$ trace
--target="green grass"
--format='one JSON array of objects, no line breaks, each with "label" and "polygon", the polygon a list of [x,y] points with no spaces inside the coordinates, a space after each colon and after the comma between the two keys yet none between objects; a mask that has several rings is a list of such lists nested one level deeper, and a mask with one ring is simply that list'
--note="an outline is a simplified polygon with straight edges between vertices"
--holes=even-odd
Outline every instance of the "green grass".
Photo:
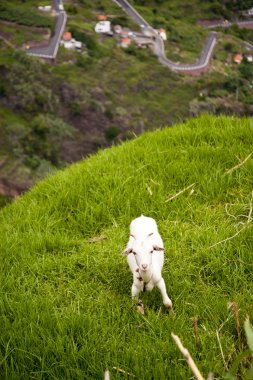
[{"label": "green grass", "polygon": [[48,30],[40,28],[22,26],[20,25],[18,29],[15,23],[10,23],[8,24],[3,21],[0,22],[1,30],[6,35],[7,39],[10,38],[12,44],[16,46],[22,46],[22,44],[26,43],[29,41],[41,41],[50,36],[50,32],[49,28]]},{"label": "green grass", "polygon": [[[221,379],[225,371],[216,331],[218,331],[225,361],[228,366],[240,349],[233,315],[228,309],[229,302],[237,301],[240,321],[247,313],[253,321],[252,252],[252,221],[249,217],[253,175],[253,163],[252,158],[239,168],[226,175],[226,170],[238,164],[237,156],[243,159],[252,153],[253,125],[250,119],[203,116],[175,127],[148,133],[135,140],[101,152],[50,177],[36,185],[32,190],[1,211],[0,218],[0,276],[1,286],[0,309],[0,378],[5,379],[102,379],[106,367],[110,370],[112,379],[128,379],[127,374],[117,373],[112,367],[118,367],[141,379],[190,379],[191,373],[170,336],[172,331],[180,336],[205,376],[213,370],[216,379]],[[127,243],[130,220],[142,214],[156,218],[166,249],[166,258],[163,272],[169,295],[174,302],[174,312],[167,314],[158,291],[142,295],[148,313],[144,316],[137,314],[130,297],[131,277],[125,258],[120,255]],[[200,348],[196,350],[192,318],[197,317]],[[165,200],[194,182],[194,192],[187,190],[170,202]],[[102,235],[104,239],[93,244],[86,240]],[[242,228],[241,232],[232,239],[209,248],[214,244],[236,234]]]}]

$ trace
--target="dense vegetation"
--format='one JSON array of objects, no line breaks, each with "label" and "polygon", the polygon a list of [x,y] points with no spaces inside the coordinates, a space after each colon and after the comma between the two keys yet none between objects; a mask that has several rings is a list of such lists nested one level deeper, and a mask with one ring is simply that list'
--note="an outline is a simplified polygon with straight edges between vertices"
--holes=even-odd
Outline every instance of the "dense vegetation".
[{"label": "dense vegetation", "polygon": [[[129,139],[147,130],[174,123],[202,113],[248,115],[252,115],[252,88],[253,64],[247,62],[237,65],[233,63],[233,54],[239,51],[246,52],[242,40],[253,41],[253,32],[240,29],[235,26],[229,29],[219,31],[219,39],[210,70],[200,77],[184,76],[170,71],[161,65],[148,49],[139,49],[133,45],[125,50],[118,47],[116,38],[97,35],[93,31],[99,13],[106,13],[113,24],[119,23],[134,30],[139,30],[112,0],[76,1],[65,1],[64,6],[69,16],[67,27],[75,37],[86,45],[81,53],[60,49],[55,66],[46,65],[20,51],[24,46],[47,42],[48,36],[48,27],[40,28],[17,24],[33,14],[34,25],[39,25],[36,20],[40,17],[50,23],[55,22],[52,15],[45,16],[38,12],[38,0],[27,0],[20,3],[14,0],[0,6],[0,17],[6,21],[0,21],[0,79],[0,194],[11,196],[17,195],[28,188],[39,179],[58,168],[77,160],[113,143]],[[216,2],[192,1],[189,12],[189,2],[181,2],[180,8],[176,0],[167,3],[163,1],[141,2],[133,2],[145,19],[155,27],[165,27],[168,38],[166,49],[168,57],[175,61],[194,62],[202,49],[208,31],[197,23],[201,19],[224,17],[211,9]],[[4,9],[24,12],[23,16],[13,22],[6,15]],[[230,6],[227,2],[222,2],[222,8],[229,10]]]},{"label": "dense vegetation", "polygon": [[[204,2],[196,0],[188,4],[188,6],[184,3],[179,6],[177,1],[172,1],[168,4],[167,0],[155,0],[151,1],[147,0],[129,0],[135,5],[150,7],[155,7],[154,10],[161,6],[168,7],[172,10],[176,10],[176,8],[184,12],[187,8],[194,7],[194,11],[197,10],[197,15],[205,10],[207,13],[207,19],[215,16],[228,18],[233,19],[236,15],[235,13],[249,9],[252,7],[252,0],[236,0],[232,1],[228,0],[224,0],[220,1],[216,0],[212,0],[204,3]],[[192,17],[196,17],[196,13],[192,11]]]},{"label": "dense vegetation", "polygon": [[[18,200],[0,212],[0,281],[1,285],[0,310],[1,327],[0,334],[0,378],[5,379],[102,379],[104,369],[109,368],[112,379],[127,379],[129,373],[139,379],[190,379],[191,373],[170,336],[171,331],[178,334],[191,353],[204,376],[211,370],[215,375],[215,379],[221,379],[238,353],[247,346],[241,327],[246,314],[253,320],[252,277],[252,197],[253,165],[252,154],[253,128],[251,119],[201,117],[171,128],[145,134],[136,140],[104,151],[41,182]],[[166,248],[164,275],[169,294],[174,302],[174,311],[167,314],[158,291],[142,295],[148,313],[143,316],[137,314],[130,298],[131,276],[124,257],[120,257],[128,238],[130,220],[142,213],[153,217],[157,220]],[[238,316],[236,320],[231,305],[237,305]],[[239,379],[243,377],[245,365],[239,368]],[[118,373],[113,367],[123,370]]]}]

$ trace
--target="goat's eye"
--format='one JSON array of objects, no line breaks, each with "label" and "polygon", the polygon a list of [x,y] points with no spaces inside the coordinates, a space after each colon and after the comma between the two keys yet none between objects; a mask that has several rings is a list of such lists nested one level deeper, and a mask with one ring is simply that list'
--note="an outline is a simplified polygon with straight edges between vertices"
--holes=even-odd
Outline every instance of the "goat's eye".
[{"label": "goat's eye", "polygon": [[136,255],[136,252],[132,251],[133,254]]},{"label": "goat's eye", "polygon": [[152,255],[153,251],[153,250],[151,250],[150,252]]}]

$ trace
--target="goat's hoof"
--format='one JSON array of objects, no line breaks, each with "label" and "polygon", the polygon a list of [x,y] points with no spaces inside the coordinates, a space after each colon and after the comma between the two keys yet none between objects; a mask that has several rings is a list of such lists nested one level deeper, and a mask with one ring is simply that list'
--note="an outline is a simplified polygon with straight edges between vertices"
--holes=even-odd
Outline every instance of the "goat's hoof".
[{"label": "goat's hoof", "polygon": [[169,303],[168,302],[165,306],[168,310],[172,310],[172,305],[173,307],[172,302]]},{"label": "goat's hoof", "polygon": [[144,304],[140,301],[138,301],[137,308],[137,312],[143,315],[145,314]]}]

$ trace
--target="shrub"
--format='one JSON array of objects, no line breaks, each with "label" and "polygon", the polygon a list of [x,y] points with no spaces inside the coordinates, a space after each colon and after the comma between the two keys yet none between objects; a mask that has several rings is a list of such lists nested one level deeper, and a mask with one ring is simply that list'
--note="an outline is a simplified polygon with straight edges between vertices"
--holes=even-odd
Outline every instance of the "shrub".
[{"label": "shrub", "polygon": [[[75,27],[72,27],[69,29],[75,39],[84,43],[88,50],[89,50],[89,54],[94,57],[99,57],[101,54],[101,49],[96,40],[94,37],[86,33],[79,30]],[[79,62],[80,64],[81,59],[81,57]]]},{"label": "shrub", "polygon": [[120,131],[120,129],[119,128],[115,126],[112,126],[108,128],[105,131],[105,135],[106,139],[110,141],[114,139],[119,135]]},{"label": "shrub", "polygon": [[120,24],[121,26],[126,27],[128,26],[128,21],[127,17],[123,16],[119,17],[116,17],[111,20],[111,25],[116,25]]}]

